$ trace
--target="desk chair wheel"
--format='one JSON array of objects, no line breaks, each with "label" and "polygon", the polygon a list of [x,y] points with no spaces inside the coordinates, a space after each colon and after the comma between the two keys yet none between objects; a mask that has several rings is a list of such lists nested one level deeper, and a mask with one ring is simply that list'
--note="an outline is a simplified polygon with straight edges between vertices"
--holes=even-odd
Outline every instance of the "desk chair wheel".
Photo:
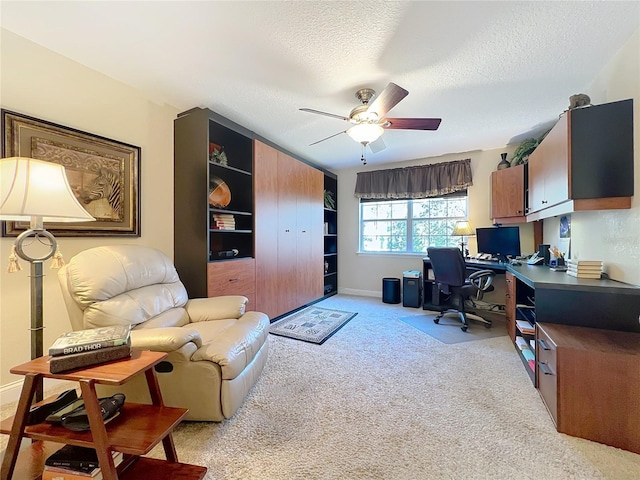
[{"label": "desk chair wheel", "polygon": [[466,332],[468,330],[468,326],[466,325],[464,325],[460,327],[463,332]]},{"label": "desk chair wheel", "polygon": [[441,316],[437,316],[437,317],[433,319],[433,320],[435,324],[439,324],[439,323]]}]

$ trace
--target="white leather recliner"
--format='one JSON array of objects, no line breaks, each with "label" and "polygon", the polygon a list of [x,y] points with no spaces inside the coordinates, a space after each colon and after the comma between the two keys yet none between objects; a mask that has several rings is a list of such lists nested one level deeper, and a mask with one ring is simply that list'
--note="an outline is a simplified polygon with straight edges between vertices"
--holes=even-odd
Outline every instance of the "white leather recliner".
[{"label": "white leather recliner", "polygon": [[[219,421],[233,416],[260,375],[267,360],[269,323],[268,315],[258,312],[245,312],[247,297],[235,296],[189,299],[171,260],[159,250],[137,245],[118,245],[92,248],[77,254],[59,272],[59,278],[73,331],[116,324],[132,325],[131,340],[133,348],[167,352],[167,360],[155,366],[165,406],[189,408],[186,420]],[[135,379],[119,387],[102,387],[100,394],[125,393],[128,402],[151,403],[144,376]]]}]

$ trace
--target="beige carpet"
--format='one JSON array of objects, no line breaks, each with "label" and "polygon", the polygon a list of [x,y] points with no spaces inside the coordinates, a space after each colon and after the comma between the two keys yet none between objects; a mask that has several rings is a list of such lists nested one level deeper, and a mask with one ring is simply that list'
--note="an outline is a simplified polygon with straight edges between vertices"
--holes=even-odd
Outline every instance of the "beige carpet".
[{"label": "beige carpet", "polygon": [[[557,433],[508,336],[448,345],[426,335],[398,319],[423,311],[382,302],[378,299],[337,295],[317,305],[359,313],[321,346],[270,335],[270,354],[265,371],[234,418],[221,424],[184,423],[174,433],[179,460],[208,466],[207,480],[311,479],[326,480],[536,479],[553,480],[582,479],[637,480],[640,476],[640,455]],[[161,456],[159,447],[151,454]]]}]

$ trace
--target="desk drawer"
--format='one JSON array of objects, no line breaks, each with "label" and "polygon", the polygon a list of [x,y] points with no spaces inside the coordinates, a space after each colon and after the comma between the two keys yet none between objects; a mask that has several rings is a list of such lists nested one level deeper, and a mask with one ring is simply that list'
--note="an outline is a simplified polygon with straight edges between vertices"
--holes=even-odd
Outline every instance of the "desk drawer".
[{"label": "desk drawer", "polygon": [[247,310],[254,308],[255,298],[255,262],[253,258],[248,259],[243,259],[226,261],[212,262],[207,265],[207,275],[208,297],[228,295],[241,295],[246,296],[249,300],[249,305]]},{"label": "desk drawer", "polygon": [[536,346],[535,350],[536,362],[536,385],[543,400],[556,426],[558,425],[557,408],[558,399],[557,370],[557,350],[555,345],[541,326],[537,323],[536,328]]}]

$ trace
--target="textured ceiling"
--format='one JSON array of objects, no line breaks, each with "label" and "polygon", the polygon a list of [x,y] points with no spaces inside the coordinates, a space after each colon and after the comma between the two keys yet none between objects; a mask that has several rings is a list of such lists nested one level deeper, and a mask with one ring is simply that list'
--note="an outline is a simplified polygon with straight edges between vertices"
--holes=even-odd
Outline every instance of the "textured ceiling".
[{"label": "textured ceiling", "polygon": [[332,170],[360,165],[361,146],[344,134],[309,147],[310,143],[345,130],[350,124],[340,120],[298,111],[305,107],[345,116],[359,103],[354,92],[365,86],[380,92],[391,80],[411,93],[388,114],[394,117],[439,117],[444,120],[437,131],[386,130],[382,138],[387,147],[379,153],[366,152],[369,166],[470,150],[498,148],[548,127],[568,105],[570,95],[583,92],[640,25],[640,2],[544,2],[474,2],[308,1],[230,2],[208,1],[13,2],[1,1],[0,19],[2,27],[133,87],[143,90],[154,100],[186,110],[196,106],[207,107],[300,156]]}]

